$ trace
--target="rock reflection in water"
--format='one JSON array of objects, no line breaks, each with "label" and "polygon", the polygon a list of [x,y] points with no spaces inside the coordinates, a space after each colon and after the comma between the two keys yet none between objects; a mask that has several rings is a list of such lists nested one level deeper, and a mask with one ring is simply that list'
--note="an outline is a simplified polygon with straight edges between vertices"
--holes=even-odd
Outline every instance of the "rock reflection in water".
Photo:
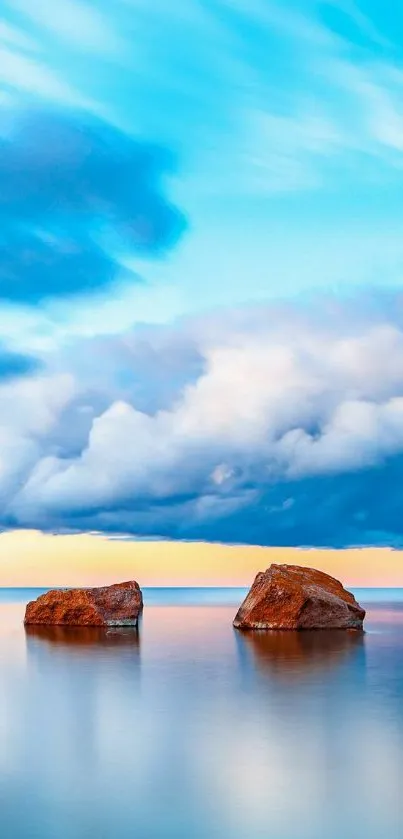
[{"label": "rock reflection in water", "polygon": [[[86,767],[89,773],[101,762],[114,761],[125,737],[134,751],[135,710],[139,697],[139,686],[141,678],[139,636],[136,627],[73,627],[57,625],[26,625],[25,629],[27,677],[30,685],[30,695],[35,696],[35,702],[27,707],[26,714],[27,737],[35,740],[34,750],[41,751],[41,762],[48,778],[54,776],[51,766],[57,763],[60,754],[73,767]],[[127,722],[123,733],[121,722],[124,718]],[[132,726],[130,734],[125,729]],[[122,766],[125,762],[119,756]]]},{"label": "rock reflection in water", "polygon": [[140,635],[137,627],[76,627],[57,625],[25,625],[25,631],[28,643],[30,639],[48,643],[52,645],[77,647],[82,648],[99,646],[103,648],[115,646],[130,646],[138,650],[140,645]]},{"label": "rock reflection in water", "polygon": [[325,673],[342,664],[351,654],[364,653],[364,639],[366,635],[362,632],[341,630],[309,631],[276,631],[252,631],[237,633],[239,655],[244,659],[245,655],[262,672],[270,674],[286,680],[302,680],[316,672]]}]

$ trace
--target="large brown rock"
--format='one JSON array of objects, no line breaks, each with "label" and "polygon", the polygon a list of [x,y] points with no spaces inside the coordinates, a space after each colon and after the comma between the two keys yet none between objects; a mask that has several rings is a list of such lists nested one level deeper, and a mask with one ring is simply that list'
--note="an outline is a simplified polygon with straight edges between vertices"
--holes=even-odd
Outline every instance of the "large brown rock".
[{"label": "large brown rock", "polygon": [[139,615],[143,607],[142,593],[137,582],[131,581],[98,588],[94,588],[59,590],[51,590],[29,603],[26,608],[24,624],[84,626],[136,626]]},{"label": "large brown rock", "polygon": [[273,564],[264,572],[258,573],[248,594],[237,613],[234,622],[235,628],[266,630],[347,629],[362,630],[365,613],[351,593],[345,590],[341,583],[332,577],[318,570],[291,565],[281,565]]}]

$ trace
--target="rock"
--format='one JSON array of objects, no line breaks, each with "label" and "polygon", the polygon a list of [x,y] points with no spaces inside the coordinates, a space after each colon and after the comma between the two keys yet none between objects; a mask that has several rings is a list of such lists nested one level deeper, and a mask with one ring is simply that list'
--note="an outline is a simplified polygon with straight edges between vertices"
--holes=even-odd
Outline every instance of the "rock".
[{"label": "rock", "polygon": [[29,624],[81,626],[136,626],[143,607],[142,593],[137,582],[131,581],[102,587],[94,588],[59,590],[51,590],[29,603],[26,608],[24,623]]},{"label": "rock", "polygon": [[351,593],[345,590],[341,583],[332,577],[318,570],[291,565],[281,565],[273,564],[264,572],[258,573],[246,598],[239,609],[234,621],[234,627],[241,629],[276,630],[281,629],[292,630],[323,629],[345,629],[362,630],[365,613]]}]

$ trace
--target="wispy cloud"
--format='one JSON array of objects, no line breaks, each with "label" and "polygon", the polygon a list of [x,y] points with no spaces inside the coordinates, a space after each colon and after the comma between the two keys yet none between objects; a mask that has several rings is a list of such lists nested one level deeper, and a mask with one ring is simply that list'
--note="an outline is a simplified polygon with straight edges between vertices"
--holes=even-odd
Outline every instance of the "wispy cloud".
[{"label": "wispy cloud", "polygon": [[[247,96],[231,100],[233,108],[239,108],[239,132],[234,136],[233,166],[237,155],[240,166],[240,181],[249,182],[250,189],[271,192],[284,191],[316,188],[342,176],[343,159],[355,158],[355,178],[365,181],[368,176],[367,158],[379,159],[385,167],[400,168],[402,110],[401,105],[401,76],[403,69],[403,57],[396,48],[353,3],[337,4],[341,22],[335,26],[329,16],[319,17],[313,3],[304,10],[260,2],[247,4],[241,1],[216,3],[216,12],[228,14],[228,26],[238,33],[238,60],[242,61],[244,77],[254,78]],[[252,48],[258,37],[249,26],[252,20],[259,26],[260,38],[267,37],[266,52]],[[348,22],[363,34],[364,42],[356,43]],[[269,48],[275,33],[274,58]],[[280,60],[277,49],[281,37]]]},{"label": "wispy cloud", "polygon": [[30,21],[36,26],[52,33],[62,41],[66,41],[73,46],[104,55],[122,50],[124,43],[123,38],[119,38],[114,34],[113,17],[103,12],[89,3],[81,2],[77,0],[59,0],[56,6],[51,0],[38,0],[33,4],[27,0],[13,0],[9,4],[11,9]]},{"label": "wispy cloud", "polygon": [[[140,0],[125,0],[112,9],[102,2],[95,6],[73,0],[63,0],[55,6],[48,0],[17,0],[10,5],[10,20],[4,22],[0,78],[12,88],[61,102],[80,102],[81,106],[111,114],[134,131],[141,125],[188,150],[189,184],[203,192],[274,193],[315,189],[348,178],[354,162],[356,181],[368,178],[367,158],[380,159],[384,168],[400,167],[402,114],[400,103],[403,56],[370,18],[352,3],[297,6],[263,2],[229,2],[214,0],[201,4],[196,1],[148,4]],[[110,57],[120,62],[125,59],[107,97],[96,81],[98,63]],[[84,51],[93,68],[93,74],[81,74],[79,86],[75,68],[76,49]],[[42,46],[40,59],[27,53],[30,43]],[[133,106],[129,111],[125,105],[130,95]],[[55,51],[54,38],[63,52]]]},{"label": "wispy cloud", "polygon": [[0,20],[0,42],[14,48],[35,52],[40,49],[38,44],[35,39],[28,36],[19,28],[10,24]]},{"label": "wispy cloud", "polygon": [[45,64],[23,53],[0,46],[0,81],[13,90],[34,95],[58,102],[80,105],[85,103],[84,98]]}]

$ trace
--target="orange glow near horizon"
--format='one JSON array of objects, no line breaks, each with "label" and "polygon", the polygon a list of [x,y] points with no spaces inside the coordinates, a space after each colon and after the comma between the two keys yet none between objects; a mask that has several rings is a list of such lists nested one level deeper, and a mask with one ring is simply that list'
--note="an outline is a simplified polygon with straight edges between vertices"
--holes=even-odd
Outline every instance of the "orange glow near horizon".
[{"label": "orange glow near horizon", "polygon": [[33,587],[99,585],[135,578],[142,586],[249,586],[258,571],[266,568],[273,562],[284,562],[316,567],[340,579],[346,586],[403,587],[403,551],[396,551],[389,548],[366,548],[339,550],[284,548],[159,541],[136,541],[118,540],[90,534],[76,535],[46,535],[36,531],[13,531],[0,534],[0,587]]}]

